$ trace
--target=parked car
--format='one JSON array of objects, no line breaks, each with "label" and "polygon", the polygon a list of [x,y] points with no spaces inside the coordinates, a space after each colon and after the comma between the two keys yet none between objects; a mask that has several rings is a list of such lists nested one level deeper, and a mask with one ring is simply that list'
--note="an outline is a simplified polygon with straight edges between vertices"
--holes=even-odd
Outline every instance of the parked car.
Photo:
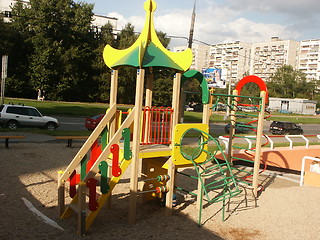
[{"label": "parked car", "polygon": [[44,116],[39,112],[37,108],[29,106],[18,105],[8,104],[4,104],[0,106],[0,125],[5,128],[8,128],[13,130],[19,127],[36,127],[43,128],[49,130],[54,130],[60,125],[57,119],[52,117]]},{"label": "parked car", "polygon": [[[251,124],[242,123],[240,122],[236,122],[235,127],[235,133],[238,134],[242,134],[247,133],[253,129],[251,128],[253,128]],[[230,123],[225,126],[225,132],[229,134],[230,132]]]},{"label": "parked car", "polygon": [[297,124],[291,122],[273,121],[270,125],[269,131],[273,134],[276,135],[286,135],[284,134],[296,135],[303,134],[303,130],[300,125],[299,127]]},{"label": "parked car", "polygon": [[104,116],[106,114],[100,114],[93,117],[89,118],[86,118],[85,123],[85,128],[87,128],[89,130],[94,130]]},{"label": "parked car", "polygon": [[194,108],[190,107],[189,105],[185,105],[184,110],[187,111],[194,111]]}]

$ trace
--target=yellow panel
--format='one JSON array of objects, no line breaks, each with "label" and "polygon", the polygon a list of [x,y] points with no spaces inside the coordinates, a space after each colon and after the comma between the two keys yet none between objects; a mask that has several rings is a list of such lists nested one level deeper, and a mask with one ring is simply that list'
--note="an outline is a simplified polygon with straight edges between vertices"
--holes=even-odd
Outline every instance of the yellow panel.
[{"label": "yellow panel", "polygon": [[139,158],[149,158],[162,157],[171,156],[172,152],[171,150],[164,150],[166,151],[162,151],[146,152],[140,152],[139,154]]},{"label": "yellow panel", "polygon": [[110,68],[121,67],[119,66],[128,65],[143,68],[143,60],[145,56],[146,51],[150,43],[152,43],[166,56],[172,61],[171,65],[168,60],[162,65],[160,64],[159,66],[165,66],[173,68],[174,65],[176,70],[185,71],[189,68],[192,63],[193,54],[190,48],[185,50],[181,52],[172,52],[166,49],[159,40],[154,27],[153,17],[153,13],[156,9],[156,4],[154,0],[147,0],[144,5],[144,8],[146,12],[145,24],[143,29],[140,35],[136,41],[133,45],[126,49],[120,50],[114,48],[109,45],[105,46],[103,53],[103,58],[106,65]]},{"label": "yellow panel", "polygon": [[[192,162],[186,158],[181,154],[181,143],[182,137],[186,131],[190,129],[195,128],[207,133],[209,132],[209,128],[207,124],[177,124],[175,128],[173,139],[174,139],[173,147],[173,151],[172,155],[173,159],[173,163],[176,165],[188,165]],[[204,162],[206,160],[207,154],[203,151],[194,161],[198,163]],[[206,144],[203,147],[203,149],[207,150],[208,148]],[[202,140],[206,141],[207,140],[207,136],[203,136],[205,138]]]}]

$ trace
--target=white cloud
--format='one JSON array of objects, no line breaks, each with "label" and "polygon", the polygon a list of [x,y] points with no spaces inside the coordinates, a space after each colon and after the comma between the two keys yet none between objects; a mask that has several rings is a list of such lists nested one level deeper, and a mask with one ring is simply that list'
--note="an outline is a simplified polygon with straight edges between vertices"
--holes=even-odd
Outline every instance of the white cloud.
[{"label": "white cloud", "polygon": [[[311,19],[319,17],[319,14],[303,18],[299,17],[294,18],[296,11],[307,16],[309,14],[299,12],[316,5],[317,12],[320,6],[320,0],[306,0],[303,2],[296,0],[262,0],[258,1],[254,0],[228,0],[226,4],[218,3],[211,0],[203,0],[201,5],[197,6],[194,39],[196,39],[211,44],[237,40],[250,43],[257,42],[269,41],[271,37],[276,36],[282,39],[288,39],[297,40],[298,38],[307,39],[304,35],[304,31],[312,31],[305,26],[314,26],[314,24],[310,24]],[[169,9],[159,16],[156,11],[154,20],[156,30],[165,32],[170,36],[178,36],[187,38],[189,35],[192,9],[185,10],[173,9]],[[118,29],[122,29],[123,26],[129,22],[135,26],[135,31],[141,31],[145,20],[145,16],[131,16],[127,18],[118,13],[110,13],[109,16],[113,16],[119,18]],[[171,41],[171,46],[183,45],[187,45],[187,39],[178,40],[173,38]],[[290,18],[296,19],[292,21],[282,21]],[[316,10],[308,10],[312,15]],[[285,17],[279,13],[286,12]]]},{"label": "white cloud", "polygon": [[226,40],[238,40],[249,43],[265,41],[269,41],[271,37],[277,36],[281,38],[290,39],[294,39],[299,36],[299,32],[289,31],[285,28],[287,27],[277,24],[272,24],[258,23],[242,18],[236,20],[225,24],[225,29],[226,37],[231,38]]},{"label": "white cloud", "polygon": [[117,24],[117,29],[120,30],[128,23],[128,20],[122,15],[116,12],[112,12],[107,15],[109,17],[113,17],[118,19]]},{"label": "white cloud", "polygon": [[319,0],[303,0],[305,1],[297,0],[258,0],[260,1],[254,0],[241,0],[243,1],[235,0],[228,0],[228,5],[233,8],[241,10],[252,10],[260,12],[281,13],[285,13],[289,15],[300,16],[304,15],[309,16],[313,14],[319,14],[320,2]]}]

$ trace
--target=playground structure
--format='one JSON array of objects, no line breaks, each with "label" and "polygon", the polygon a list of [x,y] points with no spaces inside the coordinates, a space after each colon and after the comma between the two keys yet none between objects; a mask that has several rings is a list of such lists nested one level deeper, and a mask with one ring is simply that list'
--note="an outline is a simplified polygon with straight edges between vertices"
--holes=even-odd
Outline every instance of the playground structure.
[{"label": "playground structure", "polygon": [[[103,118],[68,166],[65,171],[59,172],[58,185],[58,198],[59,214],[62,219],[70,217],[73,213],[77,214],[78,224],[78,234],[84,235],[91,225],[103,206],[110,207],[112,191],[130,165],[130,187],[128,221],[134,224],[136,215],[138,196],[143,194],[144,200],[158,198],[165,199],[166,213],[171,214],[176,183],[179,168],[189,167],[196,170],[195,177],[198,181],[197,202],[199,209],[199,215],[198,224],[201,225],[201,214],[204,197],[210,203],[223,202],[223,220],[225,202],[230,198],[239,194],[242,190],[251,189],[256,199],[260,189],[258,181],[261,154],[263,123],[265,115],[265,107],[268,97],[266,85],[260,78],[253,76],[248,76],[241,80],[232,95],[214,94],[209,92],[206,80],[201,73],[194,70],[188,70],[192,62],[192,55],[191,48],[179,53],[174,53],[164,48],[157,37],[153,22],[153,13],[156,8],[155,0],[147,0],[144,5],[146,16],[145,25],[141,34],[132,46],[124,50],[117,50],[108,45],[104,49],[103,55],[106,65],[112,69],[110,97],[110,106]],[[198,80],[202,91],[203,115],[202,124],[179,124],[180,98],[181,85],[191,78]],[[209,124],[210,108],[214,108],[222,98],[230,98],[231,125],[227,151],[225,155],[218,139],[213,138],[209,133]],[[137,67],[135,105],[125,117],[121,111],[117,110],[117,94],[119,69],[124,66]],[[174,69],[172,107],[152,107],[152,93],[155,67],[161,67]],[[234,153],[234,148],[239,148],[233,142],[234,137],[244,137],[235,133],[236,119],[241,115],[246,118],[256,118],[248,123],[256,123],[256,127],[245,123],[245,127],[255,130],[255,148],[242,148],[252,159],[237,157]],[[255,82],[260,88],[260,97],[247,97],[240,94],[242,87],[249,82]],[[188,133],[193,131],[197,133],[198,142],[191,152],[186,151],[183,144]],[[243,97],[255,102],[249,104],[256,109],[256,114],[237,112],[238,107]],[[239,160],[251,161],[254,165],[253,172],[246,172],[233,166],[232,162]],[[141,190],[138,187],[139,178],[146,183]],[[65,195],[67,184],[69,188],[69,196]],[[142,103],[145,91],[145,104]]]}]

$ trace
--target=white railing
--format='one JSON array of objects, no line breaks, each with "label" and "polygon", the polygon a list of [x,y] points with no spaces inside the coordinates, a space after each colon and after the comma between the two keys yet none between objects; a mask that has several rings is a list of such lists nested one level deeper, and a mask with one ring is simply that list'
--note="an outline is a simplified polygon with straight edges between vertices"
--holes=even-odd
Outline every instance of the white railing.
[{"label": "white railing", "polygon": [[293,140],[292,142],[291,138],[303,138],[306,142],[306,148],[310,147],[309,146],[309,141],[305,136],[301,135],[285,135],[285,137],[290,143],[290,149],[294,148],[293,147]]},{"label": "white railing", "polygon": [[221,139],[225,145],[225,152],[228,152],[229,140],[229,138],[228,137],[220,136],[219,135],[219,139]]},{"label": "white railing", "polygon": [[266,137],[270,143],[270,149],[273,150],[274,148],[274,143],[272,139],[267,135],[264,135],[264,137]]},{"label": "white railing", "polygon": [[[310,141],[306,136],[302,135],[284,135],[283,137],[288,141],[290,145],[290,149],[294,148],[293,147],[293,142],[292,138],[300,138],[304,139],[306,144],[306,148],[309,148],[309,143]],[[243,138],[247,141],[248,145],[248,149],[251,149],[252,147],[253,142],[253,138],[256,138],[256,135],[250,135],[248,136],[243,136],[246,138]],[[278,138],[283,136],[273,136],[263,135],[263,137],[267,138],[270,144],[270,150],[273,150],[274,148],[274,141],[270,138],[274,137],[276,137]],[[228,151],[229,137],[221,136],[219,136],[219,139],[221,139],[225,145],[225,152],[227,152]],[[316,137],[319,139],[320,139],[320,135],[306,135],[309,137]]]}]

